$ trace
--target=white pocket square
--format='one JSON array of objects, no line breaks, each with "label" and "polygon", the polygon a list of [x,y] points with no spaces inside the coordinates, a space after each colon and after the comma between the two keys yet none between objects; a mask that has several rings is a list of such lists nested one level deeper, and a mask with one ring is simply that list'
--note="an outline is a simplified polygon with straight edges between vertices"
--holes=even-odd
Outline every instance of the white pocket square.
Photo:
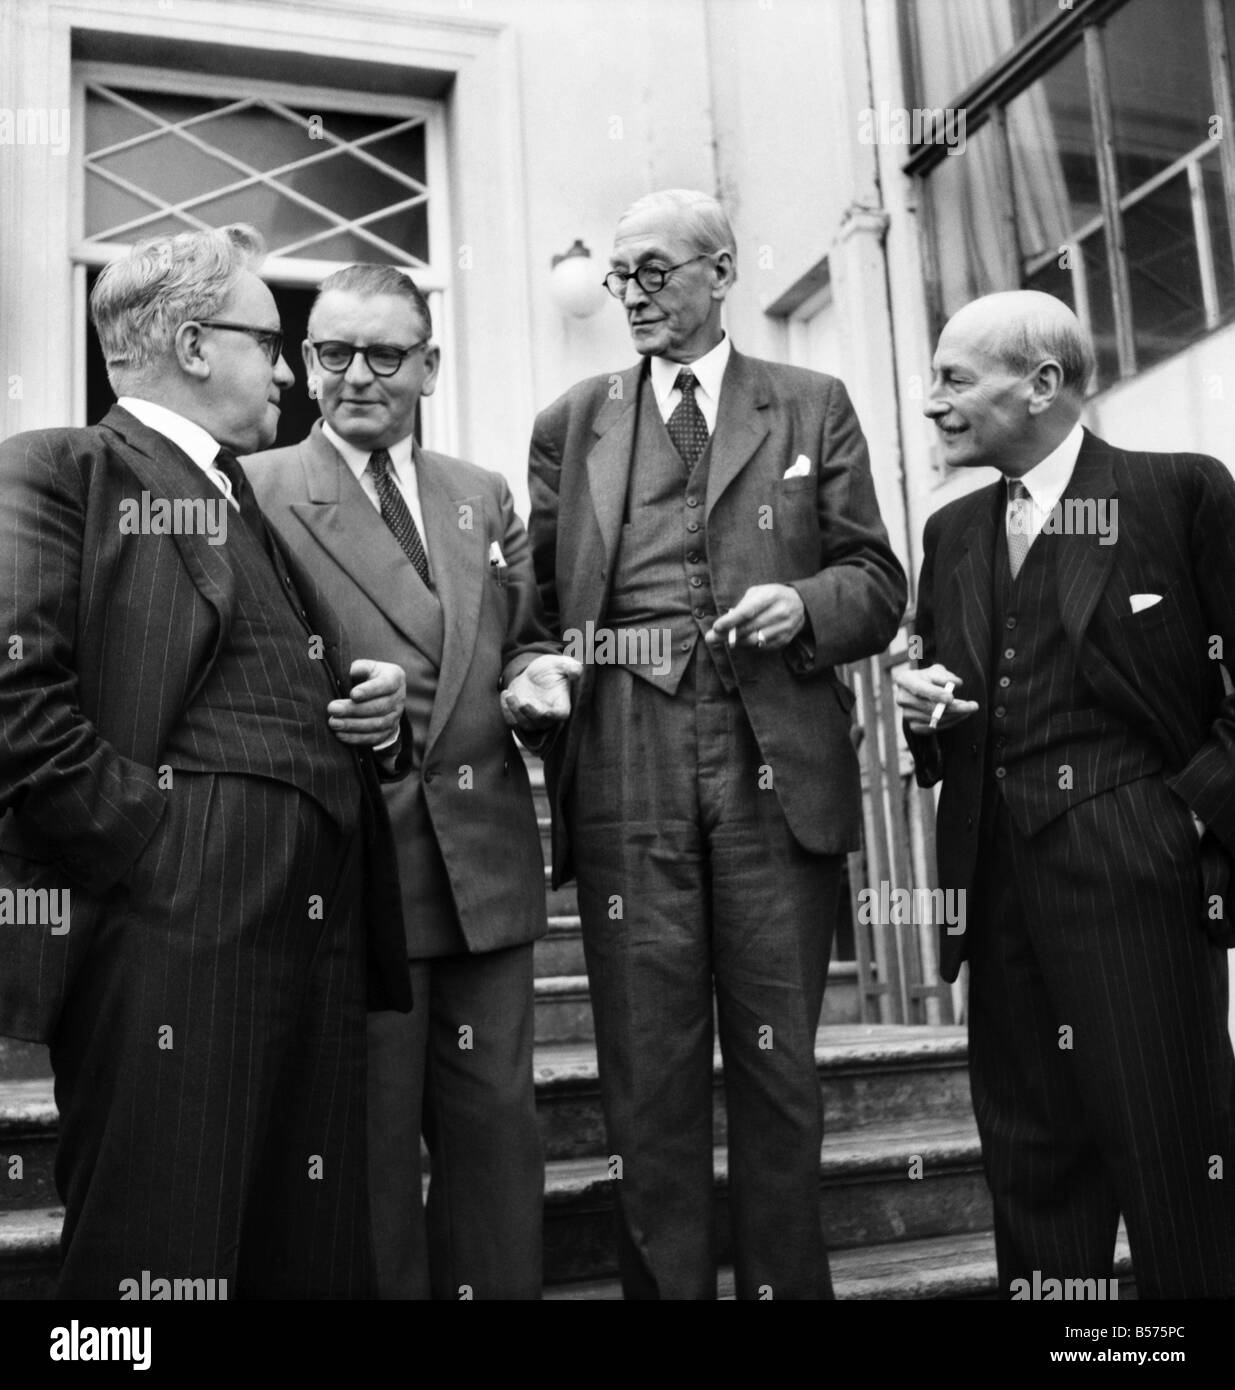
[{"label": "white pocket square", "polygon": [[1135,614],[1154,606],[1162,601],[1162,595],[1151,593],[1139,593],[1130,595],[1131,614]]},{"label": "white pocket square", "polygon": [[506,563],[500,545],[497,541],[493,541],[489,547],[488,562],[490,566],[501,567],[505,567]]},{"label": "white pocket square", "polygon": [[786,479],[799,477],[808,475],[811,470],[811,460],[805,454],[800,454],[792,466],[782,475]]}]

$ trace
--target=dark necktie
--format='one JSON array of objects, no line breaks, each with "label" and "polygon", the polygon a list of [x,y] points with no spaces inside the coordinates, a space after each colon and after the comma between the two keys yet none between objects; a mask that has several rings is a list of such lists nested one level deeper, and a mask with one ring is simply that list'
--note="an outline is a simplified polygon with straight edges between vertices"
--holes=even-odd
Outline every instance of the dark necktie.
[{"label": "dark necktie", "polygon": [[688,469],[693,469],[707,446],[709,437],[705,418],[695,398],[696,378],[687,368],[678,372],[676,384],[681,393],[681,399],[667,422],[668,433]]},{"label": "dark necktie", "polygon": [[370,455],[368,470],[374,481],[380,504],[381,515],[427,588],[433,590],[427,558],[421,537],[408,507],[391,474],[391,459],[387,449],[378,449]]},{"label": "dark necktie", "polygon": [[264,517],[235,453],[225,447],[220,447],[214,464],[227,478],[231,486],[232,494],[239,506],[241,518],[254,536],[270,554],[272,544]]},{"label": "dark necktie", "polygon": [[1022,481],[1009,479],[1007,486],[1008,501],[1007,518],[1007,541],[1010,570],[1013,580],[1017,577],[1030,549],[1031,497]]}]

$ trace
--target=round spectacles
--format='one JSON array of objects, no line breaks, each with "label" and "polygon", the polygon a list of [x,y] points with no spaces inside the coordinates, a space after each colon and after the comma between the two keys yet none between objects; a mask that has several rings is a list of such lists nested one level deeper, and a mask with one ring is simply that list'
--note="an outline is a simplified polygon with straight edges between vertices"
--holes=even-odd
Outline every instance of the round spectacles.
[{"label": "round spectacles", "polygon": [[611,295],[619,299],[624,298],[628,284],[632,279],[643,292],[650,295],[660,292],[671,274],[687,265],[717,253],[701,253],[674,266],[664,267],[654,264],[643,265],[632,272],[612,270],[605,276],[602,282]]},{"label": "round spectacles", "polygon": [[279,331],[227,321],[213,320],[194,320],[199,326],[243,333],[253,337],[265,351],[272,366],[277,363],[282,352],[283,340],[283,333]]},{"label": "round spectacles", "polygon": [[319,342],[310,342],[322,367],[333,373],[340,374],[347,372],[357,354],[362,356],[368,368],[373,375],[384,378],[394,376],[408,357],[430,341],[428,336],[406,348],[386,344],[373,344],[361,346],[338,340],[326,340]]}]

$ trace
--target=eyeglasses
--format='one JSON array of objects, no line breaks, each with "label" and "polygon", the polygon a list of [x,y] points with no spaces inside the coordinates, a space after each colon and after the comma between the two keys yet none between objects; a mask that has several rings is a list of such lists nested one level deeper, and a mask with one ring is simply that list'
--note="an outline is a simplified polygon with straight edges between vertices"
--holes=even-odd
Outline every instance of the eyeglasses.
[{"label": "eyeglasses", "polygon": [[254,338],[265,351],[272,366],[277,363],[282,353],[283,335],[281,331],[268,329],[226,321],[212,320],[194,320],[199,326],[244,333]]},{"label": "eyeglasses", "polygon": [[310,343],[322,367],[331,372],[341,374],[347,372],[357,354],[361,355],[370,371],[377,377],[391,377],[397,373],[406,359],[430,340],[426,337],[406,349],[387,344],[371,344],[363,347],[339,340],[329,340]]},{"label": "eyeglasses", "polygon": [[612,270],[605,276],[602,282],[611,295],[619,299],[624,298],[629,281],[633,279],[638,287],[645,293],[651,295],[660,292],[671,274],[687,265],[717,253],[711,252],[697,255],[675,266],[663,267],[654,264],[644,265],[631,272]]}]

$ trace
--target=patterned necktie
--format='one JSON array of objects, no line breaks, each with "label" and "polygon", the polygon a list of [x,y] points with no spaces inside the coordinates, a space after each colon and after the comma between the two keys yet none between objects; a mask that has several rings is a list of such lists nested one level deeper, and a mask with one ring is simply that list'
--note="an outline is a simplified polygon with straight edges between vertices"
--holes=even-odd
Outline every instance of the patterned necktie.
[{"label": "patterned necktie", "polygon": [[394,535],[426,587],[433,592],[427,557],[420,534],[408,507],[391,474],[392,461],[387,450],[383,448],[372,452],[367,468],[374,481],[379,500],[382,517]]},{"label": "patterned necktie", "polygon": [[693,469],[707,446],[709,436],[705,418],[695,398],[696,379],[691,371],[683,369],[678,373],[676,384],[681,393],[681,399],[667,422],[668,433],[688,469]]},{"label": "patterned necktie", "polygon": [[1007,485],[1008,505],[1006,519],[1008,552],[1011,575],[1014,580],[1021,570],[1030,548],[1031,504],[1030,493],[1020,480],[1009,480]]}]

